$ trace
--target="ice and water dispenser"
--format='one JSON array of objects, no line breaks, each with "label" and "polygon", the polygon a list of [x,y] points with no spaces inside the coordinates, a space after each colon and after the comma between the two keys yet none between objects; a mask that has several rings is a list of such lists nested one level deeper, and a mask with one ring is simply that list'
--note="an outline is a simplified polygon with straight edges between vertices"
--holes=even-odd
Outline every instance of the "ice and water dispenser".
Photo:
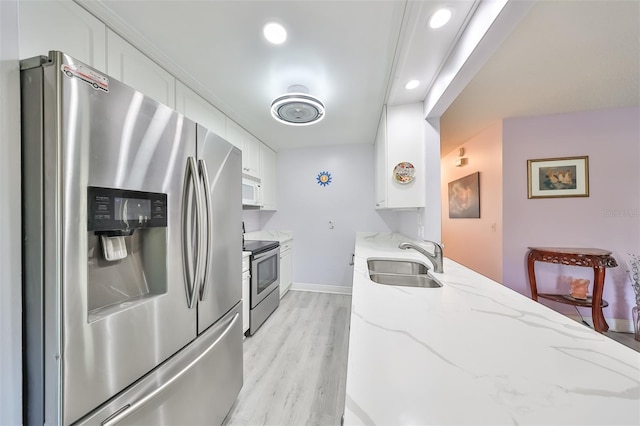
[{"label": "ice and water dispenser", "polygon": [[94,320],[152,296],[167,293],[167,194],[96,187],[88,187],[87,192],[88,224],[88,301],[89,319]]}]

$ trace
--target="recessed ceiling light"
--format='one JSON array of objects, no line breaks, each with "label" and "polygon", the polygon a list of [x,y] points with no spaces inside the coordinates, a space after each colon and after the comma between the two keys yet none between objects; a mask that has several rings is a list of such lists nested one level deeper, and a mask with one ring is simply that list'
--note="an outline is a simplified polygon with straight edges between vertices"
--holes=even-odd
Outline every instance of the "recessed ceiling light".
[{"label": "recessed ceiling light", "polygon": [[285,29],[282,25],[272,22],[265,25],[263,29],[263,33],[266,39],[270,42],[274,44],[280,44],[284,42],[287,38],[287,34]]},{"label": "recessed ceiling light", "polygon": [[449,22],[452,16],[452,10],[448,8],[441,8],[434,13],[431,17],[429,21],[429,26],[433,29],[437,29],[442,27]]},{"label": "recessed ceiling light", "polygon": [[411,80],[405,84],[405,89],[410,90],[417,88],[420,84],[420,81],[418,80]]}]

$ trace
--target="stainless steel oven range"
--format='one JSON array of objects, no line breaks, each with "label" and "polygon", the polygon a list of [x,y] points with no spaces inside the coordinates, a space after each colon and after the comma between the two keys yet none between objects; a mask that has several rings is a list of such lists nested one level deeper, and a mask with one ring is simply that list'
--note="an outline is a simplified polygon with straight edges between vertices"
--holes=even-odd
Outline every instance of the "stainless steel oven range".
[{"label": "stainless steel oven range", "polygon": [[274,241],[246,241],[244,245],[244,251],[250,251],[250,273],[251,277],[250,286],[250,318],[249,335],[253,335],[258,329],[275,310],[279,305],[279,280],[280,273],[279,269],[280,247],[278,242]]}]

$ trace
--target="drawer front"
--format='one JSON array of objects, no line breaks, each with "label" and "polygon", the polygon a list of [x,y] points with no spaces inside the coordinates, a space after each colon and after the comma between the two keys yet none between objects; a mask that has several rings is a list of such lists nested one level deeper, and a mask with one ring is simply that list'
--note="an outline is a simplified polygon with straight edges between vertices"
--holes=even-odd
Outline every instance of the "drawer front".
[{"label": "drawer front", "polygon": [[249,270],[250,266],[250,258],[247,254],[247,256],[244,256],[242,260],[242,271],[244,272]]},{"label": "drawer front", "polygon": [[281,253],[292,249],[293,242],[294,241],[291,240],[281,243],[280,247]]}]

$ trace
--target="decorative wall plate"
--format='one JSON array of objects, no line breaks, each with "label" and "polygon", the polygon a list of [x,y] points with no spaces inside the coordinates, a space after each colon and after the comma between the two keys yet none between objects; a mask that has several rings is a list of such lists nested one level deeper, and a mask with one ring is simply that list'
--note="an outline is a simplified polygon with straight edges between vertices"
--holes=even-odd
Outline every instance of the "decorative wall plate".
[{"label": "decorative wall plate", "polygon": [[399,162],[394,168],[393,173],[393,177],[395,181],[401,184],[407,184],[413,181],[414,177],[415,171],[413,164],[406,162]]}]

